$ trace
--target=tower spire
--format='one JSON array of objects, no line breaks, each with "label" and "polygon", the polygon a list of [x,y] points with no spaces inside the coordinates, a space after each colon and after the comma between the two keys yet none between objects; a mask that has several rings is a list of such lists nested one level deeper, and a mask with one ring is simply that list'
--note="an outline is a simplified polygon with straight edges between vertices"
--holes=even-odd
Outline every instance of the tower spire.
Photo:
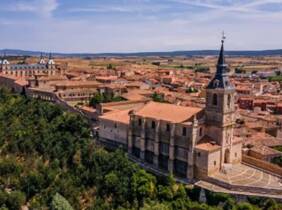
[{"label": "tower spire", "polygon": [[227,69],[227,65],[225,63],[224,47],[224,42],[226,38],[224,31],[222,34],[221,44],[221,48],[220,51],[217,65],[217,69],[216,74],[219,75],[217,74],[221,75],[225,73],[226,73]]},{"label": "tower spire", "polygon": [[9,65],[10,64],[8,60],[7,61],[6,52],[5,50],[4,53],[2,61],[2,65]]},{"label": "tower spire", "polygon": [[46,63],[44,59],[42,51],[41,53],[39,63],[40,64],[46,64]]},{"label": "tower spire", "polygon": [[208,89],[225,88],[229,87],[230,85],[229,79],[228,76],[228,67],[226,63],[225,62],[224,48],[224,44],[226,37],[224,32],[222,33],[221,46],[220,51],[216,68],[216,72],[214,77],[210,82],[207,87]]},{"label": "tower spire", "polygon": [[47,66],[48,64],[48,68],[53,68],[55,64],[54,60],[53,60],[51,52],[49,54],[49,58],[48,62]]}]

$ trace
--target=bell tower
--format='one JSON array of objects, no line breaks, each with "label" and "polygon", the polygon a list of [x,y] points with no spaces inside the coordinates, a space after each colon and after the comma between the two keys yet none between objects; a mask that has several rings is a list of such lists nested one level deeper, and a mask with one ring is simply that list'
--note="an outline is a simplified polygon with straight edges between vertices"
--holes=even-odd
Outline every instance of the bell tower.
[{"label": "bell tower", "polygon": [[47,64],[47,68],[50,69],[54,69],[55,67],[55,61],[54,61],[51,53],[49,53],[49,59]]},{"label": "bell tower", "polygon": [[44,65],[46,64],[45,60],[43,56],[43,53],[41,53],[39,62],[37,63]]},{"label": "bell tower", "polygon": [[1,65],[1,70],[8,70],[10,68],[10,64],[6,57],[6,53],[4,51],[4,54],[2,58]]},{"label": "bell tower", "polygon": [[225,38],[224,33],[221,42],[221,47],[214,78],[210,82],[207,87],[206,92],[206,105],[205,114],[207,126],[207,134],[215,140],[217,144],[221,146],[221,158],[220,162],[222,166],[227,163],[232,163],[232,154],[233,133],[233,129],[235,122],[235,105],[234,100],[235,90],[234,86],[230,83],[229,76],[228,67],[225,62],[224,49],[224,42]]}]

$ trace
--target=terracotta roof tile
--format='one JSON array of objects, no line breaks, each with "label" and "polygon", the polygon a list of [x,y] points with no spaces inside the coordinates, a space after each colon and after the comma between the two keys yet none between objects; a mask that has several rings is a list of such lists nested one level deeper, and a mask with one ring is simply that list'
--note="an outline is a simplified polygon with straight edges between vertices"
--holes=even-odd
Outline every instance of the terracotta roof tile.
[{"label": "terracotta roof tile", "polygon": [[209,151],[213,151],[217,150],[221,148],[221,146],[216,143],[211,137],[205,135],[198,143],[195,148],[199,150]]},{"label": "terracotta roof tile", "polygon": [[136,111],[136,115],[144,117],[152,118],[160,120],[169,121],[169,122],[178,123],[183,122],[189,119],[193,116],[198,113],[202,110],[201,108],[191,107],[178,106],[176,105],[164,103],[150,102],[147,104],[141,109],[137,112]]},{"label": "terracotta roof tile", "polygon": [[130,119],[129,112],[132,110],[117,110],[113,111],[106,113],[102,116],[98,117],[101,119],[102,119],[118,122],[126,124],[130,125],[129,124]]}]

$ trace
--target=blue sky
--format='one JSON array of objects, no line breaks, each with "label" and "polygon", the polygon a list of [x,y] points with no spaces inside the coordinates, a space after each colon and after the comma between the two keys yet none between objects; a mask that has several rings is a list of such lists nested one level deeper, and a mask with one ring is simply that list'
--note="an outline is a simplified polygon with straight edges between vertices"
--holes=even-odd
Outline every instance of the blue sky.
[{"label": "blue sky", "polygon": [[282,0],[0,0],[0,49],[9,48],[31,50],[66,52],[129,52],[152,51],[194,50],[203,49],[217,49],[223,29],[227,35],[226,48],[230,50],[242,50],[273,49],[282,48]]}]

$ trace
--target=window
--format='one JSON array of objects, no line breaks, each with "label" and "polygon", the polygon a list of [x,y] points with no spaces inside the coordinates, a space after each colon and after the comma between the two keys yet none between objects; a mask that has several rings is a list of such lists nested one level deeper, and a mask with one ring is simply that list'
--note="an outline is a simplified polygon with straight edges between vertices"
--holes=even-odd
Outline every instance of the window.
[{"label": "window", "polygon": [[152,121],[151,128],[154,129],[155,129],[156,126],[154,121]]},{"label": "window", "polygon": [[237,153],[235,153],[235,157],[237,157]]},{"label": "window", "polygon": [[168,131],[169,133],[170,129],[170,125],[168,124],[166,124],[166,131]]},{"label": "window", "polygon": [[169,154],[169,144],[164,143],[160,143],[160,152],[164,154]]},{"label": "window", "polygon": [[203,134],[202,131],[202,127],[200,127],[199,134],[200,138]]},{"label": "window", "polygon": [[186,132],[187,134],[186,129],[184,126],[182,129],[182,135],[185,136],[186,136]]},{"label": "window", "polygon": [[231,103],[231,95],[228,95],[227,104],[230,109]]},{"label": "window", "polygon": [[197,155],[199,156],[197,157],[201,157],[201,153],[199,151]]},{"label": "window", "polygon": [[117,128],[117,124],[115,122],[114,127],[115,128]]},{"label": "window", "polygon": [[138,125],[141,126],[142,124],[142,120],[140,119],[138,119]]},{"label": "window", "polygon": [[176,159],[174,162],[174,172],[179,176],[184,178],[186,177],[187,169],[187,163]]},{"label": "window", "polygon": [[212,103],[214,106],[217,106],[218,101],[217,98],[217,94],[213,94]]},{"label": "window", "polygon": [[216,166],[216,161],[214,161],[214,166]]}]

